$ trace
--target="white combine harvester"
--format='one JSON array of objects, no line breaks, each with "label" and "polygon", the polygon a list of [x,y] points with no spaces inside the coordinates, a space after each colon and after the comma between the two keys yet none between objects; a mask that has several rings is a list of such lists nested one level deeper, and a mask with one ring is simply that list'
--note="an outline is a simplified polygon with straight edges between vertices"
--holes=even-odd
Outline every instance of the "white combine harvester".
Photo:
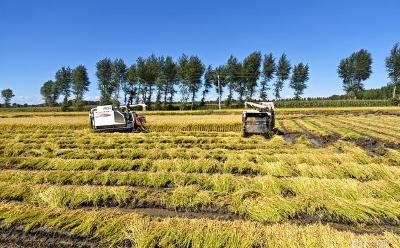
[{"label": "white combine harvester", "polygon": [[266,136],[270,135],[274,129],[275,125],[275,110],[273,102],[263,102],[257,103],[249,102],[245,102],[245,106],[246,110],[242,113],[243,131],[243,136],[246,137],[252,134],[260,134]]},{"label": "white combine harvester", "polygon": [[147,130],[144,125],[146,121],[145,116],[139,116],[131,109],[134,107],[139,106],[146,110],[146,104],[136,104],[136,105],[116,107],[111,105],[98,106],[91,109],[89,115],[91,128],[95,131],[110,131],[108,132],[117,131],[127,131],[146,132]]}]

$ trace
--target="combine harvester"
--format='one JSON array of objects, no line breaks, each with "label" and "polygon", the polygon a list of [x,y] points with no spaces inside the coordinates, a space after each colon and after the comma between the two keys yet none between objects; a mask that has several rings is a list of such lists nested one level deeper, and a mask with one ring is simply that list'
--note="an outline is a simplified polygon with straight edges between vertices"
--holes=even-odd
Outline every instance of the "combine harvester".
[{"label": "combine harvester", "polygon": [[249,102],[245,102],[245,110],[242,115],[243,129],[243,136],[246,137],[253,134],[257,134],[262,135],[266,137],[270,137],[274,130],[275,124],[275,110],[273,102],[263,102],[257,103]]},{"label": "combine harvester", "polygon": [[91,127],[93,131],[103,131],[112,132],[116,131],[143,132],[148,132],[144,125],[146,121],[145,117],[137,115],[132,109],[134,107],[139,106],[146,110],[146,104],[136,104],[136,105],[116,107],[111,105],[99,106],[91,109],[89,114],[90,122]]}]

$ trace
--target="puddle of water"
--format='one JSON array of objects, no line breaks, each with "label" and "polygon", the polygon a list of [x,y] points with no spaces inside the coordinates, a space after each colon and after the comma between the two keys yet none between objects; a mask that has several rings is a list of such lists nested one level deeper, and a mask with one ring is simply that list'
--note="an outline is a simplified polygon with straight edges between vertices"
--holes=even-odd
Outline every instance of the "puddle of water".
[{"label": "puddle of water", "polygon": [[322,147],[322,144],[320,140],[314,137],[309,137],[310,140],[312,145],[315,147],[320,148]]}]

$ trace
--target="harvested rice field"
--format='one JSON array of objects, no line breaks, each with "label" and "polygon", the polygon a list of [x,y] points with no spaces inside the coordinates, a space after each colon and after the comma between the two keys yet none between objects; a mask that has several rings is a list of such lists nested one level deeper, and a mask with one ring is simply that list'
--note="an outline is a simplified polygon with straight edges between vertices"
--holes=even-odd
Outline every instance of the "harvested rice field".
[{"label": "harvested rice field", "polygon": [[191,112],[146,112],[148,133],[95,133],[90,130],[87,113],[26,112],[22,113],[0,112],[0,243],[5,247],[224,247],[400,247],[400,108],[390,107],[360,108],[282,109],[277,111],[276,134],[269,138],[258,136],[243,137],[241,114],[238,110]]}]

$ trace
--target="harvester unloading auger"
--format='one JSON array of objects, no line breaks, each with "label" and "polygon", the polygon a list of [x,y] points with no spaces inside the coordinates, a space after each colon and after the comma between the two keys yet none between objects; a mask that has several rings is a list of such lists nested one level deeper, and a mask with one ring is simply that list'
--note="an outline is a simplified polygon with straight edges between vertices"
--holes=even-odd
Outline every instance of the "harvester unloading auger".
[{"label": "harvester unloading auger", "polygon": [[275,110],[273,102],[263,102],[257,103],[249,102],[245,102],[245,106],[246,110],[244,111],[242,116],[243,128],[243,136],[246,137],[252,134],[258,134],[268,136],[272,134],[275,126]]},{"label": "harvester unloading auger", "polygon": [[148,132],[144,125],[147,119],[143,116],[136,115],[138,114],[133,111],[133,107],[139,106],[146,110],[146,104],[135,104],[137,105],[124,106],[116,107],[111,105],[99,106],[91,109],[89,115],[91,128],[95,131],[110,131],[108,132],[117,131],[127,131],[144,132]]}]

